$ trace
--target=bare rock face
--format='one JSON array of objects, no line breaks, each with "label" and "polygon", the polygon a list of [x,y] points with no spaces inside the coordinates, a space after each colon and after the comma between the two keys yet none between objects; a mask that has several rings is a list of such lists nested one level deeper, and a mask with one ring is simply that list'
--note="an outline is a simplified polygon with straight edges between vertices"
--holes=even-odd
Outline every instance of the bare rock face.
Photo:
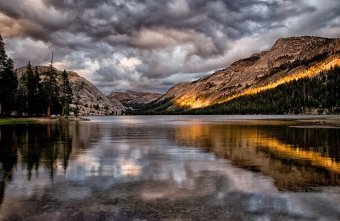
[{"label": "bare rock face", "polygon": [[68,72],[68,74],[74,96],[73,99],[73,103],[78,105],[81,115],[121,115],[125,110],[124,106],[117,100],[113,99],[109,100],[104,94],[91,83],[74,72]]},{"label": "bare rock face", "polygon": [[174,104],[168,109],[179,107],[194,108],[204,107],[219,103],[225,102],[243,95],[255,93],[273,88],[281,84],[283,84],[295,79],[314,76],[322,70],[326,70],[335,65],[340,65],[340,38],[331,39],[307,36],[298,37],[282,38],[278,40],[269,51],[264,51],[260,53],[254,54],[248,58],[237,61],[232,64],[226,69],[220,70],[209,76],[205,77],[193,82],[184,83],[180,83],[171,88],[166,94],[158,99],[157,102],[161,103],[168,100]]},{"label": "bare rock face", "polygon": [[116,100],[120,101],[123,105],[127,107],[136,104],[146,104],[152,102],[156,100],[162,96],[162,94],[154,93],[139,92],[133,91],[129,91],[129,90],[125,92],[114,92],[110,93],[107,97],[111,100]]},{"label": "bare rock face", "polygon": [[[125,110],[124,106],[117,100],[113,99],[109,100],[103,93],[90,82],[76,73],[71,71],[67,72],[73,94],[73,98],[72,102],[71,107],[79,107],[79,115],[121,115]],[[45,76],[44,72],[45,73],[48,71],[49,67],[45,66],[38,66],[38,71],[42,80]],[[56,70],[57,74],[57,78],[58,82],[61,82],[62,71]],[[26,67],[22,67],[16,70],[19,76],[26,70]]]}]

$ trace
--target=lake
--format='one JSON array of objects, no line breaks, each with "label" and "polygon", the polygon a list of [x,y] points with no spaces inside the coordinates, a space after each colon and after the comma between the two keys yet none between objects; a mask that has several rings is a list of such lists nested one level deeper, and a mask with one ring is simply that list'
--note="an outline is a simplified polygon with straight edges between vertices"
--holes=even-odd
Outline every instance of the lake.
[{"label": "lake", "polygon": [[311,116],[119,116],[117,117],[91,117],[91,122],[47,123],[39,123],[8,125],[0,125],[0,220],[7,220],[340,220],[340,128],[312,123]]}]

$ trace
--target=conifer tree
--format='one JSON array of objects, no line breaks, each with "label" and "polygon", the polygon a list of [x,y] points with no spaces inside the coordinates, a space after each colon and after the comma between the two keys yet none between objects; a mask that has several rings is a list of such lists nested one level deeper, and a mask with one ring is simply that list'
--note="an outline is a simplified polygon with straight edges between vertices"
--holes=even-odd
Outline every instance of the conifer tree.
[{"label": "conifer tree", "polygon": [[7,55],[5,49],[5,45],[3,41],[1,34],[0,37],[0,71],[4,71],[3,70],[6,65],[7,59]]},{"label": "conifer tree", "polygon": [[42,110],[44,103],[44,97],[42,89],[42,86],[40,82],[40,78],[37,66],[34,71],[29,61],[26,67],[26,71],[22,71],[19,81],[17,97],[17,112],[19,115],[26,114],[29,116],[36,115],[40,115],[44,113]]},{"label": "conifer tree", "polygon": [[65,69],[62,73],[62,77],[61,94],[61,101],[63,110],[62,111],[62,115],[66,115],[66,117],[69,113],[69,106],[72,102],[73,92],[72,94],[72,89],[70,85],[68,75]]},{"label": "conifer tree", "polygon": [[6,114],[10,114],[14,107],[17,85],[17,78],[14,69],[14,64],[13,60],[8,58],[5,49],[5,45],[1,36],[0,34],[0,115]]},{"label": "conifer tree", "polygon": [[18,83],[16,74],[14,70],[14,63],[12,59],[8,58],[6,63],[1,77],[0,78],[2,82],[0,85],[4,92],[3,94],[3,98],[1,103],[3,103],[2,113],[9,115],[14,109],[15,105],[16,96]]},{"label": "conifer tree", "polygon": [[41,94],[41,88],[39,72],[38,72],[37,66],[33,72],[33,69],[30,63],[31,62],[29,62],[26,68],[27,78],[27,93],[28,111],[28,115],[40,115],[42,111],[39,111],[39,106],[41,106],[42,97]]},{"label": "conifer tree", "polygon": [[38,68],[36,65],[34,72],[34,81],[36,96],[35,94],[34,109],[34,113],[37,115],[41,115],[45,113],[44,106],[44,97],[43,86],[41,82],[40,75],[38,69]]},{"label": "conifer tree", "polygon": [[59,98],[59,88],[57,82],[57,75],[56,71],[53,66],[53,53],[51,63],[46,73],[45,72],[46,77],[45,77],[43,85],[44,91],[46,94],[46,101],[47,107],[46,114],[48,117],[52,114],[58,114],[60,109]]},{"label": "conifer tree", "polygon": [[30,116],[34,114],[35,103],[37,94],[36,88],[36,84],[34,75],[32,67],[30,63],[31,62],[29,62],[26,67],[26,73],[27,79],[26,83],[27,91],[27,112]]},{"label": "conifer tree", "polygon": [[7,55],[5,51],[4,44],[1,34],[0,36],[0,115],[2,115],[2,111],[5,93],[4,89],[5,83],[3,78],[5,65],[6,65],[7,57]]},{"label": "conifer tree", "polygon": [[28,95],[27,88],[27,72],[25,72],[23,71],[19,80],[18,86],[17,101],[17,107],[16,107],[18,115],[23,115],[21,114],[27,113],[28,104],[27,99]]}]

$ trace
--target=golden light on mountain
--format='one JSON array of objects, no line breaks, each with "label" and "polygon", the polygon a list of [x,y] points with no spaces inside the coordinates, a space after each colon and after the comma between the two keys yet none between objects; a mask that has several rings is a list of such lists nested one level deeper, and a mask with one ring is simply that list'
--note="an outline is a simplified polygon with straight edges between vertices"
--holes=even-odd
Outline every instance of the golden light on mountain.
[{"label": "golden light on mountain", "polygon": [[[340,163],[328,156],[324,155],[317,151],[307,150],[300,146],[294,146],[288,143],[285,143],[273,136],[269,136],[265,130],[256,129],[256,125],[260,125],[265,122],[258,121],[248,122],[249,123],[248,127],[242,127],[241,121],[234,121],[227,127],[220,126],[216,128],[203,124],[196,124],[181,127],[176,135],[176,140],[192,143],[203,148],[209,147],[209,151],[214,152],[217,156],[230,158],[234,161],[246,161],[253,162],[253,164],[261,166],[264,171],[267,171],[270,164],[267,160],[268,156],[263,153],[274,153],[274,155],[287,159],[299,161],[308,161],[312,166],[326,169],[335,173],[340,173]],[[278,121],[273,123],[273,125],[281,125],[288,124],[288,122]],[[224,139],[227,138],[233,138],[234,145],[225,142],[229,139]],[[260,149],[264,151],[257,151]]]},{"label": "golden light on mountain", "polygon": [[[304,78],[311,78],[319,74],[323,71],[328,71],[332,67],[340,64],[340,38],[326,38],[310,36],[298,36],[298,37],[279,38],[272,47],[262,52],[253,54],[246,58],[236,61],[225,68],[218,70],[214,73],[191,82],[179,83],[168,90],[169,91],[156,101],[154,106],[160,105],[155,110],[163,110],[166,112],[185,110],[204,108],[204,110],[193,110],[194,113],[207,111],[213,113],[216,107],[208,107],[217,104],[221,104],[246,95],[253,95],[265,91],[271,90],[281,85],[290,84],[292,81]],[[217,110],[222,112],[225,110]]]},{"label": "golden light on mountain", "polygon": [[251,95],[259,93],[264,91],[273,89],[280,85],[288,83],[293,81],[296,80],[309,77],[310,78],[317,76],[321,71],[325,71],[330,69],[330,68],[340,64],[340,58],[336,58],[329,61],[323,62],[319,64],[310,67],[306,69],[284,77],[276,81],[265,86],[247,89],[242,93],[234,95],[216,103],[223,103],[245,95]]},{"label": "golden light on mountain", "polygon": [[301,148],[294,148],[291,146],[287,144],[285,144],[275,139],[271,138],[257,137],[254,141],[257,145],[267,149],[271,151],[277,152],[281,155],[284,155],[291,159],[307,160],[314,166],[325,168],[336,173],[340,173],[340,163],[328,157],[324,156],[323,156],[318,152],[306,150],[304,150]]},{"label": "golden light on mountain", "polygon": [[192,109],[201,108],[216,104],[224,103],[243,96],[249,95],[253,95],[258,93],[276,88],[280,85],[288,83],[298,79],[307,78],[311,78],[317,76],[320,72],[329,70],[332,67],[336,66],[340,66],[340,58],[336,57],[337,58],[332,58],[314,65],[305,69],[297,71],[296,72],[283,77],[264,86],[260,86],[246,89],[239,93],[221,98],[219,97],[215,99],[201,97],[197,96],[198,95],[193,96],[189,94],[178,98],[175,100],[175,104],[181,107],[184,107]]},{"label": "golden light on mountain", "polygon": [[208,99],[202,99],[193,97],[189,97],[186,99],[179,99],[175,101],[176,105],[180,106],[181,107],[188,107],[192,109],[200,108],[202,107],[206,107],[210,105],[211,105],[211,101]]}]

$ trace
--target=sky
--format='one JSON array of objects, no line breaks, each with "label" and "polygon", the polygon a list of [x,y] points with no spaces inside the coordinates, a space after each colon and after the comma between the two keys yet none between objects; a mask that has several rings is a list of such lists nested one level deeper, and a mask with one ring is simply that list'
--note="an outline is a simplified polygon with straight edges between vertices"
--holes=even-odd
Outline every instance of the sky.
[{"label": "sky", "polygon": [[270,0],[266,1],[252,0],[94,0],[0,0],[0,33],[4,39],[8,55],[13,58],[17,67],[25,66],[30,60],[33,65],[42,65],[50,63],[52,51],[54,55],[54,64],[58,69],[74,71],[89,80],[105,94],[115,91],[132,90],[163,93],[176,83],[196,80],[228,66],[236,60],[247,57],[254,53],[270,49],[277,39],[283,37],[310,35],[325,37],[340,37],[340,0]]}]

